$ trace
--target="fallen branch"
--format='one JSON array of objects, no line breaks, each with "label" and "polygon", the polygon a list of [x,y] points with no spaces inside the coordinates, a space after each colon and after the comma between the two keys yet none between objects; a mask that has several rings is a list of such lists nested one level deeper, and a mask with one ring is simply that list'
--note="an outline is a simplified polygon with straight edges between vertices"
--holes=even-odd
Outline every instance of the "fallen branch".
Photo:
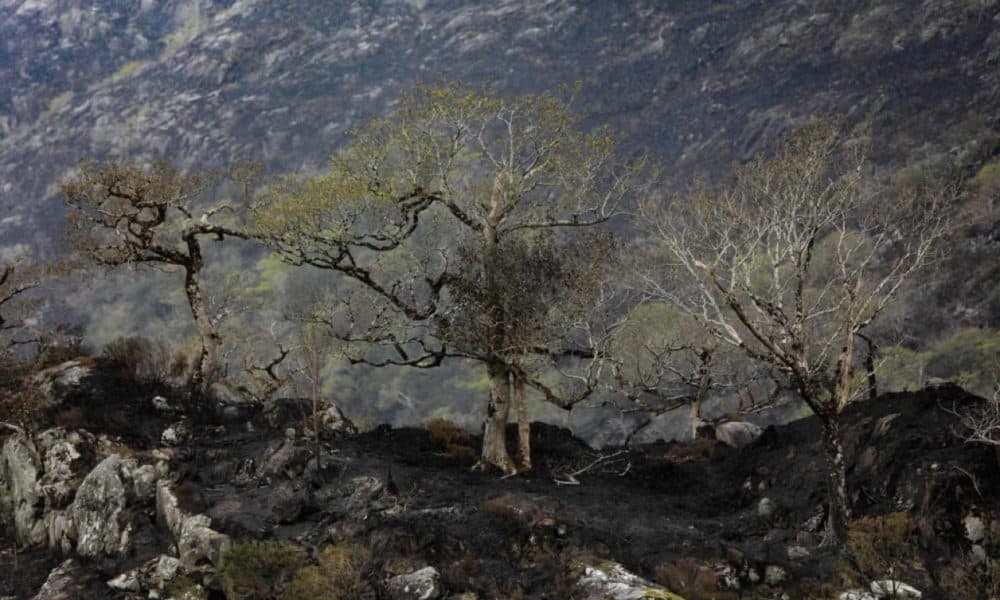
[{"label": "fallen branch", "polygon": [[[562,479],[557,477],[552,480],[558,485],[581,485],[577,477],[601,465],[625,455],[626,456],[631,452],[627,449],[623,449],[610,454],[601,454],[593,461],[581,468],[571,472],[563,474]],[[618,476],[623,476],[629,472],[631,466],[630,462]]]}]

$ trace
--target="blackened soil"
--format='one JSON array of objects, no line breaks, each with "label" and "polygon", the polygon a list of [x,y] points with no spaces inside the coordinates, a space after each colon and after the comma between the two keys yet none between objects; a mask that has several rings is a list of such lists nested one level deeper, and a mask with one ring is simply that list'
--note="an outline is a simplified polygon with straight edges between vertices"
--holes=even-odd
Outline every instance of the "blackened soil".
[{"label": "blackened soil", "polygon": [[[397,559],[438,567],[451,591],[476,591],[483,597],[506,597],[520,592],[531,598],[567,597],[559,577],[571,571],[575,556],[609,557],[652,579],[661,565],[692,557],[707,564],[725,562],[754,566],[780,565],[795,577],[833,581],[839,557],[819,547],[826,482],[824,463],[819,453],[820,424],[814,417],[767,430],[759,441],[739,451],[707,440],[693,445],[655,444],[618,455],[613,449],[597,453],[562,429],[533,424],[534,470],[511,478],[471,471],[472,455],[443,448],[424,429],[382,429],[325,443],[325,470],[303,468],[303,476],[272,476],[241,486],[230,475],[251,461],[258,466],[277,434],[233,433],[200,445],[183,468],[197,506],[215,517],[217,526],[237,537],[290,538],[317,544],[349,539],[370,545],[387,564]],[[933,523],[935,534],[927,550],[944,557],[963,546],[961,519],[971,510],[1000,516],[1000,468],[991,449],[961,443],[953,410],[978,400],[953,386],[884,396],[876,402],[856,404],[843,419],[854,515],[863,516],[905,511]],[[330,489],[350,492],[358,477],[373,476],[386,484],[387,491],[366,509],[348,508]],[[773,516],[758,515],[758,505],[765,497],[776,505]],[[807,547],[810,557],[790,560],[789,545]]]},{"label": "blackened soil", "polygon": [[[767,430],[757,442],[739,451],[705,439],[692,444],[654,444],[630,450],[593,450],[563,429],[536,423],[532,432],[534,470],[511,478],[470,470],[480,441],[473,437],[445,442],[422,429],[381,427],[359,435],[328,436],[322,443],[322,468],[315,467],[313,440],[285,437],[286,428],[300,426],[299,420],[248,429],[244,423],[205,423],[194,442],[174,449],[175,488],[184,509],[211,515],[214,526],[238,539],[288,539],[313,547],[346,540],[369,547],[374,560],[370,568],[382,577],[429,564],[437,568],[448,593],[473,591],[481,598],[569,598],[579,560],[612,559],[649,579],[662,578],[665,568],[687,559],[721,573],[728,569],[737,575],[777,564],[790,574],[784,587],[793,598],[820,597],[796,588],[798,581],[818,580],[842,591],[842,557],[820,546],[826,482],[824,463],[819,453],[820,424],[814,417]],[[916,393],[892,394],[851,407],[843,421],[852,509],[857,518],[903,511],[929,525],[921,547],[932,565],[968,550],[961,521],[970,511],[1000,521],[1000,465],[992,449],[962,443],[953,411],[978,400],[956,387],[939,387]],[[0,552],[0,596],[30,597],[61,558],[36,550],[15,555]],[[112,424],[111,433],[144,448],[154,446],[168,421],[140,399],[130,411],[131,430]],[[900,574],[926,592],[924,598],[944,597],[931,573],[917,571]],[[774,507],[773,514],[763,516],[757,508],[765,497]],[[751,591],[703,597],[751,598]],[[805,548],[807,556],[791,557],[789,547]],[[114,575],[114,569],[102,565],[101,577]],[[87,421],[98,434],[102,425]]]}]

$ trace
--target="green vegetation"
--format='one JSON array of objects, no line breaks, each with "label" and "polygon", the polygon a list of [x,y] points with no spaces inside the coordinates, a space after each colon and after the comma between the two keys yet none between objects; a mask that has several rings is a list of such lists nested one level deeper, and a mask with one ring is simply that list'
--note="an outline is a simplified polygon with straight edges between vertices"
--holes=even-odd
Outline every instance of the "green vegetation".
[{"label": "green vegetation", "polygon": [[219,575],[226,597],[231,600],[264,600],[276,597],[284,588],[295,572],[306,563],[307,557],[305,550],[289,542],[281,541],[244,541],[233,545],[222,557]]},{"label": "green vegetation", "polygon": [[281,600],[316,600],[322,598],[335,598],[343,600],[359,600],[365,597],[366,584],[363,575],[366,563],[369,559],[369,553],[363,548],[354,544],[342,543],[328,546],[321,550],[315,564],[299,569],[281,596]]}]

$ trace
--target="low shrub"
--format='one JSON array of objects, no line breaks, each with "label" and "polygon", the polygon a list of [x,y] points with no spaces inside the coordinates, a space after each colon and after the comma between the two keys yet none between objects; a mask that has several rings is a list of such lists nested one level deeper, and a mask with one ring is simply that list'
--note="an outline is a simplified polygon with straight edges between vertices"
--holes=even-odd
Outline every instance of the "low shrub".
[{"label": "low shrub", "polygon": [[124,336],[115,339],[104,347],[102,356],[119,370],[120,376],[124,379],[138,383],[166,383],[171,379],[174,369],[174,353],[169,345],[161,341],[152,341],[142,337],[132,336]]},{"label": "low shrub", "polygon": [[233,545],[222,557],[219,575],[223,590],[227,599],[234,600],[263,600],[277,597],[293,574],[307,561],[307,555],[305,550],[289,542],[283,541],[244,541]]},{"label": "low shrub", "polygon": [[848,550],[861,574],[870,579],[881,578],[890,573],[897,573],[915,567],[919,561],[919,540],[918,523],[907,512],[895,512],[887,514],[856,519],[849,524],[848,539]]},{"label": "low shrub", "polygon": [[299,569],[281,596],[282,600],[318,600],[322,598],[336,598],[342,600],[359,600],[364,597],[365,587],[364,570],[370,558],[369,553],[362,547],[347,543],[329,545],[320,552],[315,565],[306,566]]}]

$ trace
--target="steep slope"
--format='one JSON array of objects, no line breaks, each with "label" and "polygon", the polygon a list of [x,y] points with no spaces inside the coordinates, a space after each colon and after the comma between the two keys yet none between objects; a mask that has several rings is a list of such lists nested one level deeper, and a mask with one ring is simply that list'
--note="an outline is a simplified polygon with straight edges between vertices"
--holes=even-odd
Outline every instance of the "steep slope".
[{"label": "steep slope", "polygon": [[694,170],[717,170],[762,148],[797,119],[834,112],[872,121],[880,158],[900,163],[957,153],[964,167],[995,151],[1000,105],[1000,4],[992,0],[902,1],[723,2],[627,0],[592,2],[509,0],[482,3],[457,0],[336,3],[190,0],[174,3],[55,0],[0,1],[0,175],[0,203],[8,217],[0,234],[7,241],[28,239],[59,219],[54,186],[80,159],[91,156],[167,154],[194,166],[242,156],[259,159],[280,170],[320,164],[360,116],[381,111],[412,81],[443,77],[492,82],[505,89],[545,89],[577,79],[586,84],[581,105],[594,111],[594,122],[610,122],[636,147],[653,147],[683,176]]}]

